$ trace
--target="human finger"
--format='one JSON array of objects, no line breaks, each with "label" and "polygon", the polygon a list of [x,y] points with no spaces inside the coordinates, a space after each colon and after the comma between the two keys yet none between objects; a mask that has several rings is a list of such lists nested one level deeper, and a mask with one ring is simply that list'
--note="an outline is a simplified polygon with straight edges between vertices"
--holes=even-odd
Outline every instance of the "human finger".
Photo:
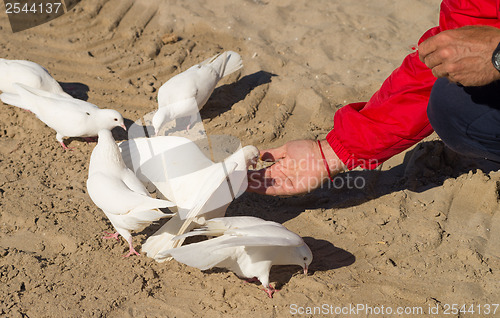
[{"label": "human finger", "polygon": [[418,47],[419,60],[425,64],[425,58],[430,54],[434,52],[436,48],[428,44],[428,39],[420,44]]},{"label": "human finger", "polygon": [[426,56],[423,61],[426,66],[431,69],[432,69],[437,66],[443,64],[443,60],[442,56],[439,55],[437,51],[435,51]]},{"label": "human finger", "polygon": [[247,191],[261,194],[272,195],[290,195],[294,194],[294,185],[292,180],[283,169],[280,165],[280,162],[273,165],[256,171],[248,171],[248,186]]},{"label": "human finger", "polygon": [[260,180],[260,181],[268,179],[287,178],[286,174],[287,173],[283,171],[284,168],[281,163],[283,163],[281,161],[264,168],[263,168],[259,170],[249,171],[248,173],[248,177],[255,181]]},{"label": "human finger", "polygon": [[438,78],[444,77],[448,77],[449,79],[449,74],[447,70],[444,65],[445,64],[439,64],[431,69],[434,76]]},{"label": "human finger", "polygon": [[436,35],[427,39],[418,45],[418,50],[419,58],[424,64],[426,57],[430,54],[431,54],[437,50],[438,46],[438,39]]},{"label": "human finger", "polygon": [[282,145],[281,147],[268,149],[260,151],[261,160],[269,162],[274,162],[285,157],[286,151],[286,145]]},{"label": "human finger", "polygon": [[287,179],[283,180],[279,179],[264,179],[264,182],[260,183],[252,188],[249,188],[249,192],[252,192],[262,194],[275,196],[279,195],[286,196],[294,194],[293,191],[293,185],[291,180]]}]

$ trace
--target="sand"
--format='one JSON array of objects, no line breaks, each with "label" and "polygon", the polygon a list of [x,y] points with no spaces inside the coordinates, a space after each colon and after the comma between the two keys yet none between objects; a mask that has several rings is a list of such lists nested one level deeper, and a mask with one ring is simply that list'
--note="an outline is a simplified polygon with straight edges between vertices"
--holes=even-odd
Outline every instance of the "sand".
[{"label": "sand", "polygon": [[[407,311],[404,317],[428,316],[438,311],[440,317],[452,317],[452,305],[467,305],[468,312],[459,317],[470,317],[493,311],[500,298],[500,258],[499,167],[480,161],[463,158],[446,148],[436,135],[384,163],[381,171],[352,171],[325,188],[303,196],[280,198],[246,193],[231,204],[226,215],[252,215],[281,223],[303,237],[315,255],[308,277],[296,266],[272,267],[271,283],[281,290],[270,300],[259,285],[242,281],[232,273],[217,269],[204,272],[173,261],[159,264],[145,256],[123,258],[128,244],[100,238],[113,227],[89,198],[85,186],[89,158],[94,145],[77,138],[67,141],[74,151],[64,151],[55,140],[55,133],[30,113],[1,104],[0,123],[0,317],[266,317],[317,316],[348,317],[380,317],[395,316],[399,307]],[[263,149],[295,139],[324,138],[331,128],[334,111],[349,102],[366,101],[417,42],[421,34],[437,23],[439,0],[367,1],[306,0],[176,1],[84,0],[66,15],[38,27],[12,34],[5,12],[0,14],[1,58],[32,60],[46,67],[71,95],[104,107],[118,109],[130,123],[155,110],[157,89],[170,77],[223,50],[235,50],[242,55],[245,68],[222,81],[201,113],[208,134],[230,135]],[[156,224],[133,237],[136,247],[160,226]],[[365,183],[362,189],[353,188],[354,179]],[[123,140],[127,136],[117,129],[114,133]]]}]

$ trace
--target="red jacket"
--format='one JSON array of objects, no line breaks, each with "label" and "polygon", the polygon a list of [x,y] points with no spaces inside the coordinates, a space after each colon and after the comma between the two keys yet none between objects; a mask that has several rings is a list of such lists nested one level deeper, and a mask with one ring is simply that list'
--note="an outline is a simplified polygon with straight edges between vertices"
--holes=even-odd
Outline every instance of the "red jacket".
[{"label": "red jacket", "polygon": [[[367,103],[355,103],[346,105],[337,111],[334,117],[334,128],[327,136],[327,140],[335,152],[348,168],[352,169],[358,166],[368,169],[374,168],[394,155],[403,151],[431,134],[433,130],[427,118],[426,109],[432,87],[436,79],[430,70],[419,60],[418,51],[407,55],[400,67],[395,70],[385,81],[380,88]],[[420,38],[419,43],[443,30],[452,29],[468,25],[488,25],[500,27],[500,0],[443,0],[441,6],[439,26],[429,30]]]}]

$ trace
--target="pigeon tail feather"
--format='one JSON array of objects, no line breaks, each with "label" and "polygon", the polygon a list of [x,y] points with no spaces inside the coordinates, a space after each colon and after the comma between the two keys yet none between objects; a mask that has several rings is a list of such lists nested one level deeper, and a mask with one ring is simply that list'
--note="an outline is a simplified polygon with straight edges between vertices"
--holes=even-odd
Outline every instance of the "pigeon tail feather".
[{"label": "pigeon tail feather", "polygon": [[[231,51],[227,51],[213,57],[209,60],[207,64],[219,75],[219,78],[226,76],[238,70],[243,66],[242,62],[241,57],[238,53]],[[201,63],[202,65],[207,61]]]},{"label": "pigeon tail feather", "polygon": [[226,53],[228,57],[227,56],[227,61],[225,67],[225,68],[221,76],[222,77],[224,77],[231,74],[235,72],[243,67],[241,56],[237,53],[233,51],[227,51]]},{"label": "pigeon tail feather", "polygon": [[172,239],[177,233],[179,228],[181,227],[184,222],[178,215],[176,215],[163,225],[159,230],[149,237],[146,241],[142,246],[142,252],[146,253],[147,256],[155,259],[160,262],[166,259],[160,260],[156,258],[156,257],[159,252],[165,249],[169,249],[173,247],[174,242]]}]

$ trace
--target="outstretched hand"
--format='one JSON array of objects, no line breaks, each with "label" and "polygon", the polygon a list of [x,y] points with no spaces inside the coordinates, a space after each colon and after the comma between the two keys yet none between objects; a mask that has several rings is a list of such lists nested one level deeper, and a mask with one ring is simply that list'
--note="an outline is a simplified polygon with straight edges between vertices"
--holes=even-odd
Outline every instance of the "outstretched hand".
[{"label": "outstretched hand", "polygon": [[452,82],[467,86],[481,86],[486,85],[496,80],[500,79],[500,72],[495,69],[491,61],[493,52],[500,42],[500,29],[488,26],[468,26],[455,29],[447,30],[427,39],[419,45],[418,50],[420,60],[428,66],[436,77],[446,77]]},{"label": "outstretched hand", "polygon": [[[268,162],[275,162],[270,166],[257,171],[250,171],[248,175],[248,191],[264,194],[273,195],[293,195],[307,193],[321,186],[329,177],[317,141],[309,140],[295,140],[287,143],[280,147],[261,151],[261,159]],[[322,140],[321,143],[324,154],[327,160],[331,176],[336,174],[344,169],[344,165],[338,158],[326,140]]]}]

